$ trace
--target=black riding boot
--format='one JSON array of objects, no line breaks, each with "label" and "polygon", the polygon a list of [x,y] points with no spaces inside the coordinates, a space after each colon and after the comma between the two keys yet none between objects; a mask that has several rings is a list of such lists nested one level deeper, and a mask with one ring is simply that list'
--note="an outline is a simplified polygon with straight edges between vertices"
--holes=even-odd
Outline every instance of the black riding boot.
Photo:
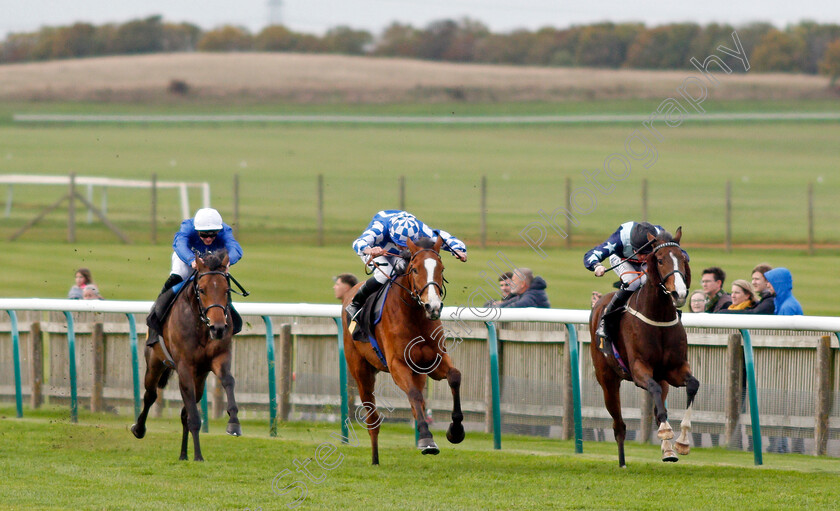
[{"label": "black riding boot", "polygon": [[629,298],[634,292],[621,287],[613,296],[610,302],[604,309],[596,332],[596,336],[599,340],[598,346],[600,351],[606,355],[612,354],[612,342],[608,334],[613,331],[616,324],[616,320],[620,318],[620,315],[615,313],[620,311],[624,306]]},{"label": "black riding boot", "polygon": [[158,340],[161,335],[162,325],[162,318],[170,301],[175,294],[171,289],[177,284],[183,281],[182,276],[175,274],[171,274],[165,283],[150,312],[146,319],[146,323],[148,327],[147,345],[153,345]]},{"label": "black riding boot", "polygon": [[346,308],[346,311],[348,315],[348,324],[355,320],[357,315],[363,306],[367,298],[380,289],[384,284],[378,282],[375,277],[371,277],[360,287],[351,302]]}]

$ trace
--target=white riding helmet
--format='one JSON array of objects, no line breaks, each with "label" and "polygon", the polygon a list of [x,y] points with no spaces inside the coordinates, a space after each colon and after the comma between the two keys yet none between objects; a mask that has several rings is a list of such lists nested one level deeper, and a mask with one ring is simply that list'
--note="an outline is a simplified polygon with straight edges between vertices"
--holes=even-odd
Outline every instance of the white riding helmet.
[{"label": "white riding helmet", "polygon": [[196,231],[220,231],[223,227],[222,218],[218,211],[212,208],[203,208],[198,210],[194,218],[194,226]]}]

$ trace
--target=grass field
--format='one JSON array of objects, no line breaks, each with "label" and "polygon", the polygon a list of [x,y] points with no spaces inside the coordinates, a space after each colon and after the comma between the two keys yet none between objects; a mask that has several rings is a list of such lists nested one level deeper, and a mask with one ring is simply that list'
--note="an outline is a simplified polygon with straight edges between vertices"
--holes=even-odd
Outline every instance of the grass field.
[{"label": "grass field", "polygon": [[[800,455],[764,455],[764,466],[755,467],[751,453],[712,448],[695,449],[677,464],[662,464],[658,446],[627,443],[627,469],[618,469],[614,442],[584,443],[584,454],[575,455],[573,442],[504,435],[501,451],[493,451],[491,435],[469,432],[463,444],[453,446],[438,432],[442,453],[436,457],[422,456],[413,448],[413,434],[407,426],[385,424],[380,437],[380,467],[370,467],[369,441],[364,431],[357,427],[359,447],[337,443],[338,426],[307,423],[281,423],[278,438],[268,438],[266,421],[244,421],[242,438],[227,437],[222,421],[211,421],[211,433],[201,436],[205,463],[179,462],[180,424],[177,419],[150,419],[147,438],[137,441],[128,431],[132,418],[82,413],[79,424],[69,423],[66,409],[26,410],[24,419],[14,419],[13,408],[0,408],[0,456],[5,477],[1,490],[0,509],[287,509],[301,496],[294,488],[283,496],[272,492],[272,480],[285,469],[293,473],[280,479],[279,490],[294,481],[304,481],[308,492],[298,509],[367,509],[385,506],[390,509],[672,509],[676,506],[692,509],[834,509],[840,492],[836,483],[840,470],[836,460]],[[331,441],[338,449],[325,460],[337,465],[329,472],[310,464],[313,479],[324,478],[317,485],[296,472],[295,462],[313,458],[319,445]]]}]

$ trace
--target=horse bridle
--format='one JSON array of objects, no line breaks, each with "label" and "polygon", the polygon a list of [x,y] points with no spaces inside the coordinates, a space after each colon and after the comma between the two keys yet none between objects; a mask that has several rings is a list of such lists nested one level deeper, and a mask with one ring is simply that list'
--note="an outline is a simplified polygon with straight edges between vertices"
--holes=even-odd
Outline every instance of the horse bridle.
[{"label": "horse bridle", "polygon": [[[411,285],[410,289],[404,286],[395,280],[392,281],[400,287],[407,291],[410,295],[421,308],[425,306],[421,298],[422,293],[429,287],[433,285],[437,287],[441,295],[441,301],[445,300],[446,292],[445,284],[447,281],[442,275],[442,278],[444,285],[439,284],[433,280],[429,282],[418,291],[414,290],[413,279],[410,279]],[[412,263],[417,254],[427,251],[431,252],[441,261],[440,254],[432,249],[425,248],[413,253],[407,264],[406,274],[410,271]]]},{"label": "horse bridle", "polygon": [[[211,326],[209,318],[207,316],[207,312],[213,308],[221,308],[225,315],[225,322],[227,322],[231,305],[231,292],[237,293],[244,297],[250,295],[233,276],[226,272],[220,271],[211,271],[200,273],[194,271],[193,285],[199,312],[199,318],[208,328]],[[228,302],[224,305],[218,304],[214,304],[204,307],[200,297],[199,288],[199,280],[203,277],[209,275],[223,275],[227,281],[228,289],[226,293]],[[231,281],[239,288],[239,292],[232,290]]]},{"label": "horse bridle", "polygon": [[[673,271],[672,271],[663,276],[660,275],[660,280],[659,285],[661,289],[665,294],[670,296],[670,293],[665,286],[665,282],[671,275],[678,274],[683,278],[683,282],[687,282],[687,278],[685,274],[679,270],[678,265]],[[680,245],[675,242],[668,242],[660,244],[654,247],[652,253],[654,254],[662,248],[669,247],[677,247],[681,249]]]}]

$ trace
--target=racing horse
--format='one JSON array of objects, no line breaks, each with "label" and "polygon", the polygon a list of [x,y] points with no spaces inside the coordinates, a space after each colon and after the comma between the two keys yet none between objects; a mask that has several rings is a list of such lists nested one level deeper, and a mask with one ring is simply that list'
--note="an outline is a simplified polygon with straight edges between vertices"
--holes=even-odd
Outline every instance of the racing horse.
[{"label": "racing horse", "polygon": [[181,418],[183,430],[180,460],[187,460],[188,433],[192,433],[195,461],[203,461],[199,440],[200,417],[197,402],[203,395],[206,377],[211,370],[217,375],[226,392],[229,418],[226,432],[233,436],[242,436],[238,415],[238,410],[234,396],[234,378],[230,371],[233,324],[231,309],[229,276],[227,270],[229,258],[226,250],[222,249],[196,257],[196,271],[175,300],[162,328],[163,340],[145,348],[146,364],[144,406],[131,430],[138,440],[145,436],[147,415],[157,396],[157,388],[164,389],[173,369],[177,372],[183,403]]},{"label": "racing horse", "polygon": [[[439,236],[434,244],[430,238],[420,238],[416,244],[409,239],[406,244],[411,255],[404,273],[392,279],[391,287],[385,300],[382,318],[373,331],[387,366],[379,357],[371,344],[354,341],[349,332],[346,314],[343,314],[344,348],[349,371],[356,381],[365,413],[364,420],[371,439],[373,465],[379,465],[378,444],[379,429],[383,418],[376,408],[374,395],[376,373],[389,371],[397,386],[405,392],[410,402],[418,434],[417,448],[424,454],[436,455],[440,452],[426,421],[426,407],[423,395],[427,375],[437,381],[446,378],[453,397],[452,420],[445,435],[452,444],[460,443],[465,437],[460,400],[461,372],[454,367],[446,350],[444,329],[439,319],[443,305],[443,265],[440,254],[443,239]],[[345,296],[344,307],[348,306],[356,288]]]},{"label": "racing horse", "polygon": [[[624,364],[624,369],[617,368],[614,361],[609,360],[599,350],[595,341],[589,346],[597,380],[602,388],[606,407],[613,419],[613,428],[618,447],[619,465],[625,467],[624,443],[626,434],[626,426],[622,418],[619,388],[624,379],[652,394],[664,462],[678,462],[674,447],[681,456],[690,453],[689,441],[691,406],[701,383],[691,374],[687,356],[687,338],[677,310],[685,301],[691,278],[690,269],[685,255],[680,247],[681,228],[672,236],[666,231],[655,237],[648,233],[648,241],[652,247],[651,253],[646,257],[644,270],[647,280],[630,299],[614,333],[610,332],[614,347]],[[687,408],[681,424],[681,433],[674,446],[671,442],[674,436],[664,403],[670,386],[687,388]],[[590,339],[596,339],[596,330],[602,313],[611,298],[607,295],[601,298],[594,308],[590,317]]]}]

